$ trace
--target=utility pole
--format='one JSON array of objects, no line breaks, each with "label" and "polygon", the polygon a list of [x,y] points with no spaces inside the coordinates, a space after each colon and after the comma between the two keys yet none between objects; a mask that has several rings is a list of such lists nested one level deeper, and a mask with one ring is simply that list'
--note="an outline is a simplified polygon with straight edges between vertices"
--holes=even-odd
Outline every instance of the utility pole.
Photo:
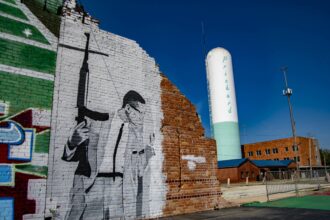
[{"label": "utility pole", "polygon": [[310,134],[309,137],[309,159],[310,173],[310,178],[312,178],[312,173],[313,175],[312,171],[312,167],[311,154],[311,147],[312,143],[311,142],[313,138]]},{"label": "utility pole", "polygon": [[[286,73],[288,68],[286,67],[282,67],[281,70],[283,72],[285,84],[285,88],[283,91],[283,95],[286,96],[287,96],[288,102],[289,107],[291,124],[293,137],[293,144],[295,152],[296,157],[297,171],[299,171],[298,153],[298,150],[296,138],[296,128],[294,119],[293,114],[292,106],[291,103],[290,98],[292,94],[292,89],[289,88],[288,85]],[[298,175],[300,175],[299,172]]]}]

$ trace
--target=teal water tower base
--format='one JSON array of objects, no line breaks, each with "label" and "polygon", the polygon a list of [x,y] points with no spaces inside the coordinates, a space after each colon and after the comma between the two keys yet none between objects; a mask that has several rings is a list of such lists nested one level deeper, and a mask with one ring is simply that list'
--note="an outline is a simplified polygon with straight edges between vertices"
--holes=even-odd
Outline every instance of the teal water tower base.
[{"label": "teal water tower base", "polygon": [[220,122],[218,123],[213,124],[213,131],[214,139],[216,140],[217,150],[217,160],[219,161],[224,160],[237,159],[241,159],[242,157],[239,132],[239,127],[237,122]]}]

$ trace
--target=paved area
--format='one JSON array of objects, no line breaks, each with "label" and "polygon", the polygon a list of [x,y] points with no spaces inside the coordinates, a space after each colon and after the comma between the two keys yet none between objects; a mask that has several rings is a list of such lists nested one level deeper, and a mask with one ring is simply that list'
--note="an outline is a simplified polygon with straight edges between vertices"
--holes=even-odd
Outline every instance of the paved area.
[{"label": "paved area", "polygon": [[240,207],[236,208],[230,208],[213,211],[209,211],[189,214],[171,217],[163,218],[159,218],[162,220],[215,220],[220,219],[218,220],[228,219],[235,220],[242,219],[247,220],[252,219],[250,220],[261,219],[276,219],[287,220],[285,219],[294,220],[303,219],[324,220],[330,218],[330,211],[315,210],[309,209],[284,208],[275,208],[253,207]]},{"label": "paved area", "polygon": [[[267,200],[266,189],[266,185],[259,184],[247,185],[249,186],[238,184],[234,184],[229,187],[227,187],[224,185],[221,186],[222,193],[222,197],[228,201],[234,203],[239,204],[243,204],[257,201],[262,202],[266,202]],[[313,190],[318,187],[311,187],[311,184],[298,184],[299,192],[300,196],[313,193]],[[275,200],[283,198],[292,197],[296,195],[295,190],[290,192],[280,193],[270,195],[269,198],[271,200]],[[330,184],[321,184],[322,190],[330,190]],[[282,188],[285,188],[285,185],[281,185]]]}]

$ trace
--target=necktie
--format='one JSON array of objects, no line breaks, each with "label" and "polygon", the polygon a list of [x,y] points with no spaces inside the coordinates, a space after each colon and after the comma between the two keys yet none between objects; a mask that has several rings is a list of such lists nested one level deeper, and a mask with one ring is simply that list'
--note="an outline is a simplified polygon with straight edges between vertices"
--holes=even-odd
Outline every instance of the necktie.
[{"label": "necktie", "polygon": [[113,172],[114,176],[113,177],[113,181],[115,181],[115,175],[116,161],[116,157],[117,151],[119,144],[122,134],[124,125],[124,122],[121,126],[121,128],[120,128],[116,143],[113,156]]}]

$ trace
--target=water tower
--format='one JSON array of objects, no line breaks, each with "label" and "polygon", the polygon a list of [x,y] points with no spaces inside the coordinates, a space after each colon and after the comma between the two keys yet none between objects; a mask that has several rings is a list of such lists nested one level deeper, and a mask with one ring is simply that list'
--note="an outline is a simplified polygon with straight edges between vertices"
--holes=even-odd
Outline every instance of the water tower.
[{"label": "water tower", "polygon": [[231,55],[225,48],[215,48],[210,51],[207,56],[206,61],[207,76],[208,84],[211,120],[212,130],[213,136],[216,141],[217,147],[217,161],[233,159],[242,159],[239,131],[237,110],[235,90]]}]

